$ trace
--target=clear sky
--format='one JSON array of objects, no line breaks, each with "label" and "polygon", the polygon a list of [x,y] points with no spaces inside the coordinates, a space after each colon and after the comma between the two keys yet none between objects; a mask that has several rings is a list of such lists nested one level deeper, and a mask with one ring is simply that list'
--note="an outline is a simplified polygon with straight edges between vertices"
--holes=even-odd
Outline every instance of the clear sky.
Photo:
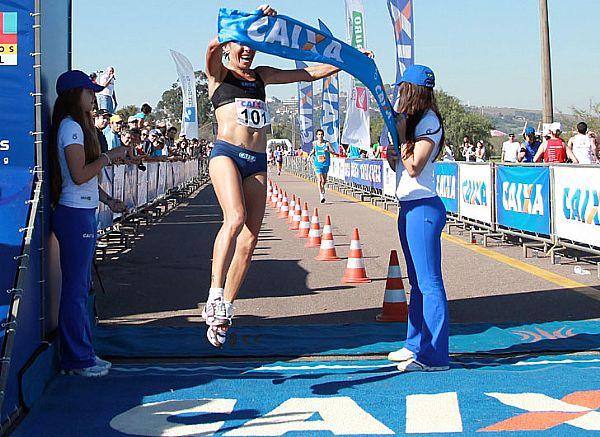
[{"label": "clear sky", "polygon": [[[539,0],[414,0],[415,38],[415,57],[417,63],[429,65],[436,73],[438,87],[473,105],[478,105],[541,109],[541,97],[539,23]],[[129,0],[74,0],[74,67],[88,72],[105,69],[108,64],[116,67],[116,90],[120,105],[149,103],[154,107],[164,90],[176,81],[176,71],[168,49],[180,51],[190,59],[195,69],[204,69],[206,45],[216,33],[216,20],[219,7],[232,7],[247,10],[254,9],[260,2],[233,0],[146,0],[142,2]],[[587,108],[591,100],[600,101],[600,50],[597,18],[600,14],[600,0],[549,0],[553,78],[555,109],[569,113],[571,107]],[[377,64],[385,83],[390,82],[395,78],[394,38],[385,0],[363,0],[366,18],[367,47],[375,52]],[[327,24],[335,36],[345,40],[344,0],[273,0],[269,3],[281,13],[316,26],[318,17]],[[258,54],[254,65],[267,64],[282,68],[292,68],[292,61]],[[268,94],[285,99],[295,94],[295,85],[269,86]]]}]

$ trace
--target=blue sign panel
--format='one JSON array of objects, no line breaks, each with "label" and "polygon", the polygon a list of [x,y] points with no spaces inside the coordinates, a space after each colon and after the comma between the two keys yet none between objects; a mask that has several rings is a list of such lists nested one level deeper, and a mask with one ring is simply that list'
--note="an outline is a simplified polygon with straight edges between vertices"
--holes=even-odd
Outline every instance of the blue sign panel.
[{"label": "blue sign panel", "polygon": [[443,202],[448,212],[459,214],[458,189],[458,164],[451,162],[436,162],[434,169],[437,194]]},{"label": "blue sign panel", "polygon": [[344,164],[344,181],[347,183],[352,183],[352,164],[354,160],[352,159],[345,159]]},{"label": "blue sign panel", "polygon": [[192,123],[196,121],[197,120],[196,115],[196,109],[192,106],[190,107],[186,107],[184,110],[184,114],[185,114],[184,118],[184,122],[188,123]]},{"label": "blue sign panel", "polygon": [[34,9],[34,2],[30,0],[21,1],[0,1],[0,322],[5,321],[12,295],[5,291],[13,287],[16,277],[18,258],[21,252],[30,204],[26,202],[31,198],[32,190],[34,159],[34,138],[30,133],[35,131],[34,107],[35,79],[33,64],[35,59],[30,54],[35,52],[34,37],[34,17],[30,14]]},{"label": "blue sign panel", "polygon": [[498,165],[496,171],[497,223],[510,228],[548,235],[550,234],[550,171],[548,167],[526,167],[506,166]]},{"label": "blue sign panel", "polygon": [[346,182],[349,182],[366,187],[371,187],[377,189],[383,189],[383,161],[379,160],[351,159],[346,159],[345,178]]}]

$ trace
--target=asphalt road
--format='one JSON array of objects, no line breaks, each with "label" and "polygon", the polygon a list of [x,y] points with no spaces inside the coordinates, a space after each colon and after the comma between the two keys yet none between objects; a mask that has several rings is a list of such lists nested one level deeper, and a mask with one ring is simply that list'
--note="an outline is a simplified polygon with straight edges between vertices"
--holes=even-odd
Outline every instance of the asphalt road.
[{"label": "asphalt road", "polygon": [[[290,194],[295,193],[312,208],[318,206],[322,225],[326,214],[331,215],[338,256],[344,258],[347,254],[353,227],[359,227],[367,272],[373,283],[351,286],[340,283],[346,262],[319,262],[314,259],[319,249],[307,249],[276,213],[268,207],[251,268],[235,304],[237,325],[284,325],[361,323],[374,321],[381,308],[390,249],[399,250],[402,268],[405,273],[394,215],[329,190],[325,205],[318,204],[317,186],[291,175],[270,176]],[[118,252],[98,265],[106,293],[99,293],[97,300],[100,319],[104,323],[182,326],[201,322],[199,304],[206,300],[209,284],[212,243],[221,223],[222,215],[211,186],[206,185],[157,223],[144,228],[131,250]],[[553,266],[547,258],[522,258],[520,246],[498,243],[487,249],[467,243],[467,236],[451,235],[443,238],[443,269],[452,322],[538,322],[597,318],[600,313],[600,281],[589,264],[563,259],[562,264]],[[591,271],[591,275],[581,277],[573,272],[577,264]]]}]

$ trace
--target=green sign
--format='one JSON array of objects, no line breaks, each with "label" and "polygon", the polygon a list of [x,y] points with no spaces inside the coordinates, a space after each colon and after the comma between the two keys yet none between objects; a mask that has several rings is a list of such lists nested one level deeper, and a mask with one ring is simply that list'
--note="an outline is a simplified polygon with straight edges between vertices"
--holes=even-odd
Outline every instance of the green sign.
[{"label": "green sign", "polygon": [[[359,11],[352,11],[352,21],[350,25],[351,27],[351,43],[352,47],[359,49],[364,48],[365,44],[365,38],[363,14]],[[355,86],[364,86],[361,82],[356,79],[354,79]]]},{"label": "green sign", "polygon": [[352,46],[359,49],[364,48],[364,25],[363,16],[361,12],[357,11],[352,11],[352,21],[351,25],[352,33]]}]

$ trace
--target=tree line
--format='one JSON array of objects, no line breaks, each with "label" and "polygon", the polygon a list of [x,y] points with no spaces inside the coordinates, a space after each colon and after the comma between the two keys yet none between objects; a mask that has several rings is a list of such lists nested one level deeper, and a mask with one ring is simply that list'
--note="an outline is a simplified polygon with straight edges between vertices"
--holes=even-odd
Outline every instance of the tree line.
[{"label": "tree line", "polygon": [[[446,142],[456,145],[462,144],[463,137],[467,135],[473,140],[488,140],[492,126],[491,121],[484,115],[467,111],[458,98],[451,95],[442,90],[436,90],[437,102],[444,121]],[[180,126],[182,111],[182,93],[178,82],[174,82],[169,89],[164,91],[153,113],[154,119],[164,119],[176,127]],[[212,133],[213,111],[208,95],[208,87],[206,74],[202,71],[195,71],[198,124],[202,127],[203,136],[210,137]],[[293,130],[298,136],[298,129],[291,126],[289,122],[273,123],[271,138],[292,138]],[[371,140],[377,143],[384,121],[378,111],[371,111]],[[116,112],[125,118],[136,113],[138,109],[134,106],[127,106]],[[315,108],[315,128],[319,127],[320,109]],[[340,122],[343,123],[345,108],[340,108]],[[391,93],[391,88],[387,85],[386,90]]]}]

